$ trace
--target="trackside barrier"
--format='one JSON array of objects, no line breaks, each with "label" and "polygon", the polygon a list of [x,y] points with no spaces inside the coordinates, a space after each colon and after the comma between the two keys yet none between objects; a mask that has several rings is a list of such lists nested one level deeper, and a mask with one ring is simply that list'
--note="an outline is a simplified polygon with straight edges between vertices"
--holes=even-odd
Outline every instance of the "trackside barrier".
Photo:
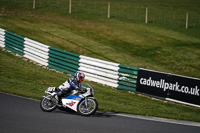
[{"label": "trackside barrier", "polygon": [[49,55],[49,60],[48,64],[49,63],[48,67],[50,67],[60,71],[65,72],[69,74],[74,75],[74,74],[78,69],[79,66],[78,65],[79,55],[78,55],[64,51],[65,50],[61,50],[51,47],[50,46]]},{"label": "trackside barrier", "polygon": [[25,57],[36,62],[40,64],[60,71],[65,72],[69,74],[74,75],[75,72],[79,71],[83,71],[86,75],[86,79],[92,81],[107,85],[113,87],[120,89],[122,89],[132,91],[136,91],[136,87],[137,79],[138,68],[136,68],[115,63],[106,61],[85,56],[72,53],[62,50],[51,47],[36,41],[30,39],[25,37],[25,38],[0,28],[0,46],[5,48],[6,49]]},{"label": "trackside barrier", "polygon": [[120,89],[126,90],[130,91],[144,94],[150,96],[184,104],[187,104],[193,106],[200,107],[200,79],[193,78],[159,72],[138,68],[123,65],[94,58],[89,57],[68,52],[63,50],[57,49],[25,37],[20,36],[0,28],[0,46],[8,50],[25,57],[47,67],[51,68],[73,75],[78,71],[83,71],[86,75],[86,80],[92,81],[103,84]]},{"label": "trackside barrier", "polygon": [[8,50],[9,50],[22,56],[24,55],[24,49],[23,51],[24,47],[24,41],[23,37],[20,36],[10,32],[6,31],[2,29],[1,30],[1,38],[2,36],[4,37],[0,39],[2,40],[4,39],[4,41],[0,43],[2,44],[3,42],[4,47]]},{"label": "trackside barrier", "polygon": [[24,57],[25,57],[36,62],[45,66],[48,66],[48,60],[49,56],[47,55],[49,55],[48,50],[49,52],[49,46],[46,45],[32,40],[27,38],[24,38],[25,42],[24,40]]},{"label": "trackside barrier", "polygon": [[0,28],[0,47],[5,47],[5,30],[4,30]]}]

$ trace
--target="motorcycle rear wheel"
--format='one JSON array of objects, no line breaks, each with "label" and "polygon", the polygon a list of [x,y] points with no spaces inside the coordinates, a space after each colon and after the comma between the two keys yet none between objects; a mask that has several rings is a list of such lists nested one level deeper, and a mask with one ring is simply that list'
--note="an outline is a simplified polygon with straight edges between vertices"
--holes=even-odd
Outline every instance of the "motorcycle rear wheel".
[{"label": "motorcycle rear wheel", "polygon": [[88,99],[88,104],[86,107],[85,100],[81,101],[78,106],[77,108],[77,112],[81,115],[84,116],[89,116],[94,114],[98,108],[98,104],[96,100],[97,99],[89,98]]},{"label": "motorcycle rear wheel", "polygon": [[56,102],[53,102],[53,99],[51,99],[50,96],[46,96],[49,98],[50,98],[50,99],[50,100],[46,98],[43,98],[40,103],[40,107],[43,111],[48,112],[54,111],[57,107],[58,106],[54,103]]}]

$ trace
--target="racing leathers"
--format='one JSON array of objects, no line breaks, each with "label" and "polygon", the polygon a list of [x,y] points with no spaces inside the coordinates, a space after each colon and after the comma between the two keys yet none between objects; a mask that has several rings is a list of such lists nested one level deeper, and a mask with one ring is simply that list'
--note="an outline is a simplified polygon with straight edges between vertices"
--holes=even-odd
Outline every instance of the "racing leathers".
[{"label": "racing leathers", "polygon": [[65,96],[63,95],[65,95],[69,94],[72,90],[77,89],[79,90],[81,87],[80,81],[79,83],[77,79],[75,76],[72,76],[71,78],[66,81],[61,85],[57,88],[60,90],[57,94],[59,102],[60,103],[61,102],[61,98]]}]

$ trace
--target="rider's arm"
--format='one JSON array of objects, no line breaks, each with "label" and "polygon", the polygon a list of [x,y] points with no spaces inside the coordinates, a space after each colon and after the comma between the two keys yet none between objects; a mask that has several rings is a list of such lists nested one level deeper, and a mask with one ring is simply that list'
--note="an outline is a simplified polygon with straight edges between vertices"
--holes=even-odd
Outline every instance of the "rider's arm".
[{"label": "rider's arm", "polygon": [[68,81],[70,85],[70,88],[73,89],[78,89],[78,87],[75,83],[75,81],[74,77],[71,77]]}]

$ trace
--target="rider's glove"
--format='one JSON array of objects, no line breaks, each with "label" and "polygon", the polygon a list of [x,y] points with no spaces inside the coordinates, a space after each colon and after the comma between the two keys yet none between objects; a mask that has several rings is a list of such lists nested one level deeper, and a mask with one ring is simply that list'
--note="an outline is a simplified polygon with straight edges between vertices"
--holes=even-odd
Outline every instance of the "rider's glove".
[{"label": "rider's glove", "polygon": [[77,87],[76,86],[76,90],[80,92],[84,92],[83,91],[81,88]]}]

